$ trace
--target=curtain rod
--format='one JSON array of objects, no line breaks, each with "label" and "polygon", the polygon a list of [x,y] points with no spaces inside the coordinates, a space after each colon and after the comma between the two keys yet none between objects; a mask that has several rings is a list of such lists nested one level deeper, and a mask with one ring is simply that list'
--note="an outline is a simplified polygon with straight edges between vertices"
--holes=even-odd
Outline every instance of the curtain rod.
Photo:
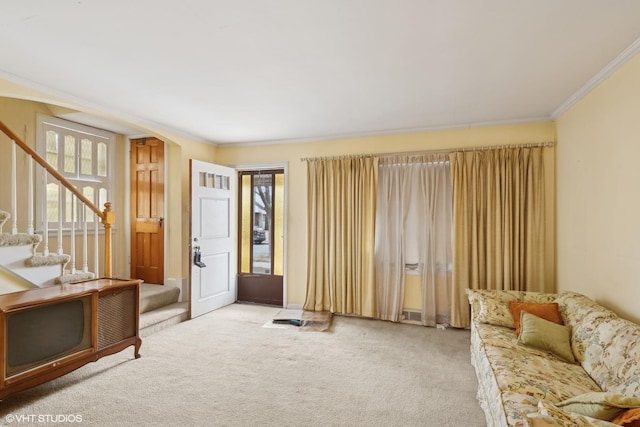
[{"label": "curtain rod", "polygon": [[356,154],[332,156],[304,157],[300,158],[300,161],[334,160],[350,159],[355,158],[363,158],[378,157],[383,158],[397,156],[426,155],[429,154],[446,154],[456,152],[480,151],[501,149],[524,148],[549,147],[554,147],[555,143],[552,141],[544,141],[546,142],[532,143],[488,146],[472,147],[463,147],[448,149],[440,149],[405,152],[379,153]]}]

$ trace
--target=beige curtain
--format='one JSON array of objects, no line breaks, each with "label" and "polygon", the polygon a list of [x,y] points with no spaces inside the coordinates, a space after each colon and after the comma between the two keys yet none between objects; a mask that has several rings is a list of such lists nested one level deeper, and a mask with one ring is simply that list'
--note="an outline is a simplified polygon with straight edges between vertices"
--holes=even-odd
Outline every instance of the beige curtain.
[{"label": "beige curtain", "polygon": [[544,199],[545,195],[543,153],[543,147],[522,147],[450,153],[453,197],[453,257],[452,326],[469,327],[469,308],[464,289],[493,289],[539,291],[554,291],[544,282],[545,272],[545,245],[553,242],[545,242]]},{"label": "beige curtain", "polygon": [[375,291],[374,256],[375,222],[378,167],[378,158],[346,158],[348,159],[308,160],[308,201],[307,293],[304,309],[373,317],[375,313]]}]

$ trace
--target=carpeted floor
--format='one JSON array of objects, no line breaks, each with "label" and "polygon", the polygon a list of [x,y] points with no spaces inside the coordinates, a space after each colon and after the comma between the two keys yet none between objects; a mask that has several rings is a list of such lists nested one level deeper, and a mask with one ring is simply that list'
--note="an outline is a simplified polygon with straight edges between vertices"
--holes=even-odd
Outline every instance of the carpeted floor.
[{"label": "carpeted floor", "polygon": [[477,383],[469,359],[469,331],[450,329],[444,330],[348,317],[334,316],[330,330],[323,332],[301,332],[293,328],[274,328],[262,327],[278,312],[278,308],[235,304],[144,338],[141,350],[142,358],[134,360],[132,348],[88,365],[66,376],[35,388],[9,397],[0,404],[0,425],[33,425],[16,421],[21,417],[34,415],[58,417],[53,423],[32,423],[39,425],[76,425],[59,422],[64,415],[70,420],[81,418],[83,426],[451,426],[485,426],[484,418],[475,398]]}]

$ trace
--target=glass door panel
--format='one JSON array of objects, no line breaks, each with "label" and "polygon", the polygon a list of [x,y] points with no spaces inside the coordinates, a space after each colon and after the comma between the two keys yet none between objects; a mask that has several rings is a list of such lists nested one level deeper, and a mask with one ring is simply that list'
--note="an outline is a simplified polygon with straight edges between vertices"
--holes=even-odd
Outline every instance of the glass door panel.
[{"label": "glass door panel", "polygon": [[269,170],[267,171],[239,171],[239,193],[240,206],[238,215],[239,219],[238,296],[239,301],[255,302],[282,306],[282,280],[284,261],[284,170]]}]

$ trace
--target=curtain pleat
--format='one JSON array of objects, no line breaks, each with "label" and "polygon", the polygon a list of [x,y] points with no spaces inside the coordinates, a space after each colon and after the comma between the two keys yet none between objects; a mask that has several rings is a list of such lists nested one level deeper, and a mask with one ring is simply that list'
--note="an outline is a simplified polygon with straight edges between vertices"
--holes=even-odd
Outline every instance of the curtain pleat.
[{"label": "curtain pleat", "polygon": [[378,170],[378,158],[351,158],[309,161],[307,171],[308,186],[307,293],[303,309],[375,317],[375,261],[374,257],[375,221]]},{"label": "curtain pleat", "polygon": [[544,282],[545,271],[544,246],[553,242],[545,242],[544,216],[545,208],[543,148],[522,147],[451,153],[450,158],[453,198],[453,258],[452,325],[458,327],[469,327],[469,309],[465,289],[493,289],[553,292]]}]

